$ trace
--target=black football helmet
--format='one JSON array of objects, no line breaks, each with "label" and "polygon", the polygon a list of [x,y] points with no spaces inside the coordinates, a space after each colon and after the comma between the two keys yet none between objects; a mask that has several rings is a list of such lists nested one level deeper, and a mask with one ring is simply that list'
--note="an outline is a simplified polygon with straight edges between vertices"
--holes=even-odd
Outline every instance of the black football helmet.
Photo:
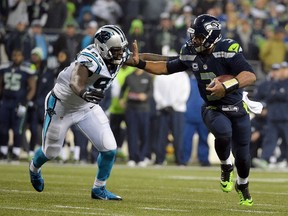
[{"label": "black football helmet", "polygon": [[[211,15],[207,14],[202,14],[195,18],[194,22],[190,26],[187,31],[189,35],[190,39],[188,41],[188,46],[193,46],[197,52],[202,52],[210,48],[214,45],[219,41],[220,41],[222,37],[221,32],[221,25],[218,19],[215,17]],[[194,37],[198,37],[202,39],[202,41],[200,44],[195,42],[193,39]]]},{"label": "black football helmet", "polygon": [[106,25],[102,27],[96,32],[94,39],[94,42],[95,46],[102,58],[110,64],[119,65],[123,63],[127,60],[129,55],[128,42],[126,37],[124,33],[118,26],[114,25]]}]

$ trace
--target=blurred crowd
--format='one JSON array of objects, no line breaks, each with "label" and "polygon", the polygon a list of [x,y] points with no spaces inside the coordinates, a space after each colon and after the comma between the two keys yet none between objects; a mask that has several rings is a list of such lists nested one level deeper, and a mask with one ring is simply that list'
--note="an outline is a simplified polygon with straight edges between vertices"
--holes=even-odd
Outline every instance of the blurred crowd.
[{"label": "blurred crowd", "polygon": [[[253,133],[258,130],[253,124],[251,144],[255,166],[267,167],[271,162],[283,162],[287,167],[288,149],[288,130],[274,131],[275,128],[288,128],[288,77],[287,72],[288,50],[288,0],[156,0],[9,0],[2,0],[0,4],[0,73],[1,81],[0,160],[19,160],[20,153],[24,150],[32,158],[35,147],[41,145],[41,125],[43,124],[44,102],[46,94],[50,91],[59,72],[69,64],[80,50],[93,42],[94,34],[100,26],[107,24],[117,24],[124,30],[130,44],[136,39],[141,52],[150,52],[168,55],[176,55],[187,39],[186,30],[195,16],[204,13],[212,14],[221,21],[223,37],[234,39],[242,46],[244,55],[254,67],[258,80],[250,95],[266,105],[262,116],[252,116],[256,126],[260,118],[261,134],[258,139],[254,139]],[[112,129],[118,145],[118,159],[125,160],[129,166],[146,166],[150,164],[165,165],[167,152],[173,155],[173,162],[179,165],[188,165],[191,161],[193,139],[194,133],[198,135],[197,159],[200,165],[209,166],[208,130],[202,124],[200,108],[202,102],[193,76],[188,70],[176,78],[150,78],[146,88],[133,90],[129,86],[148,75],[132,68],[126,66],[120,72],[115,83],[107,93],[106,98],[101,105],[109,116]],[[72,127],[73,141],[68,140],[64,143],[73,153],[72,160],[95,163],[97,153],[78,129]],[[21,68],[28,76],[17,77],[13,75],[13,67],[8,62]],[[17,100],[13,101],[13,95],[4,95],[4,86],[23,93],[17,93]],[[128,155],[123,156],[122,144],[128,141]],[[280,113],[281,126],[275,126],[275,113]],[[148,101],[144,106],[134,106],[137,100]],[[8,130],[13,130],[12,148],[7,145],[11,137]],[[275,136],[272,141],[265,135],[272,131]],[[59,156],[64,162],[71,157],[64,154]],[[24,83],[24,89],[16,89],[17,83]],[[31,137],[22,136],[27,129],[31,132]],[[2,76],[6,70],[11,70],[11,76]],[[177,95],[182,87],[187,90]],[[141,116],[141,120],[137,121],[136,114]],[[171,91],[171,81],[175,87]]]}]

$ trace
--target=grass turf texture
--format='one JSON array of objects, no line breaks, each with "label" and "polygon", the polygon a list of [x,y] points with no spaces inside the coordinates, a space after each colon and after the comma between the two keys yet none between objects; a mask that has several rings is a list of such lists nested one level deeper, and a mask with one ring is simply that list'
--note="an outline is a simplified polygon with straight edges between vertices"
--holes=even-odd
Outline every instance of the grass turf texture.
[{"label": "grass turf texture", "polygon": [[254,207],[240,206],[238,196],[234,189],[229,193],[223,193],[220,189],[219,181],[220,177],[220,170],[218,166],[206,168],[200,167],[178,167],[174,166],[139,168],[129,168],[123,165],[115,165],[107,185],[109,190],[123,197],[124,201],[110,201],[94,200],[90,198],[91,189],[97,169],[96,165],[61,165],[50,162],[44,165],[42,172],[45,182],[45,188],[43,192],[39,193],[35,191],[30,183],[28,172],[28,163],[22,163],[17,165],[7,164],[0,164],[0,216],[46,215],[50,216],[57,215],[66,216],[79,215],[151,216],[158,215],[173,216],[192,216],[214,216],[271,215],[275,216],[288,215],[288,177],[287,172],[251,170],[250,183],[250,192],[254,200]]}]

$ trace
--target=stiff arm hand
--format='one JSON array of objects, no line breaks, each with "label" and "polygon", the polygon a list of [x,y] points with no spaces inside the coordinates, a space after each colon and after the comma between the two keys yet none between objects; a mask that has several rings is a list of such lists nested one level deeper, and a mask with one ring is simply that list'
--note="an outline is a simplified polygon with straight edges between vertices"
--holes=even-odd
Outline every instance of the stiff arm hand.
[{"label": "stiff arm hand", "polygon": [[139,62],[139,55],[137,42],[135,39],[132,45],[132,53],[130,53],[130,58],[124,63],[129,66],[133,66],[135,67]]}]

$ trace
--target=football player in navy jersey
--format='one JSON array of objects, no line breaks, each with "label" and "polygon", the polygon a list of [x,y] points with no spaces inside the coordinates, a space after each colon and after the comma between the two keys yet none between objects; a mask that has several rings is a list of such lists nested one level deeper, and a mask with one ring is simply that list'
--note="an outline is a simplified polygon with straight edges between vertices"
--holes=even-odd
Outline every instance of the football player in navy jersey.
[{"label": "football player in navy jersey", "polygon": [[120,196],[114,194],[106,189],[106,182],[110,175],[114,163],[117,147],[116,142],[110,127],[108,118],[99,104],[104,97],[104,93],[109,87],[119,71],[121,67],[129,57],[128,42],[125,35],[120,28],[114,25],[105,25],[96,32],[94,43],[90,45],[81,51],[73,62],[59,73],[56,83],[51,92],[46,96],[45,107],[46,110],[43,128],[42,147],[37,150],[34,157],[31,162],[29,167],[31,183],[36,191],[41,192],[44,188],[44,180],[41,174],[41,168],[44,163],[57,157],[61,150],[67,131],[72,125],[76,125],[91,142],[99,152],[98,161],[98,171],[91,192],[92,199],[113,200],[123,200]]},{"label": "football player in navy jersey", "polygon": [[[24,61],[24,56],[21,50],[16,49],[12,51],[12,61],[6,64],[2,64],[0,67],[0,95],[2,95],[2,99],[0,107],[0,160],[2,159],[6,160],[7,159],[14,161],[18,161],[22,146],[22,139],[24,122],[27,109],[27,103],[32,100],[35,94],[36,88],[36,77],[35,70],[30,63]],[[13,145],[11,157],[8,157],[8,151],[9,129],[13,129]]]},{"label": "football player in navy jersey", "polygon": [[[222,39],[221,32],[221,25],[217,18],[207,14],[202,14],[197,17],[188,29],[190,38],[182,47],[179,57],[173,59],[160,56],[145,54],[139,54],[136,40],[133,44],[133,54],[127,63],[133,66],[143,69],[152,74],[169,74],[190,69],[192,70],[197,80],[200,93],[205,102],[202,111],[202,116],[205,123],[215,137],[215,149],[221,163],[221,175],[220,186],[223,192],[230,192],[233,188],[233,165],[230,156],[230,150],[232,150],[238,175],[236,181],[235,188],[240,197],[240,205],[252,206],[253,202],[248,189],[248,179],[250,168],[250,155],[249,151],[250,133],[250,120],[246,104],[242,100],[242,96],[243,88],[256,82],[256,77],[252,67],[243,56],[242,49],[236,41],[229,39]],[[231,75],[231,79],[221,82],[216,77],[227,74]],[[214,85],[208,85],[213,81]]]}]

